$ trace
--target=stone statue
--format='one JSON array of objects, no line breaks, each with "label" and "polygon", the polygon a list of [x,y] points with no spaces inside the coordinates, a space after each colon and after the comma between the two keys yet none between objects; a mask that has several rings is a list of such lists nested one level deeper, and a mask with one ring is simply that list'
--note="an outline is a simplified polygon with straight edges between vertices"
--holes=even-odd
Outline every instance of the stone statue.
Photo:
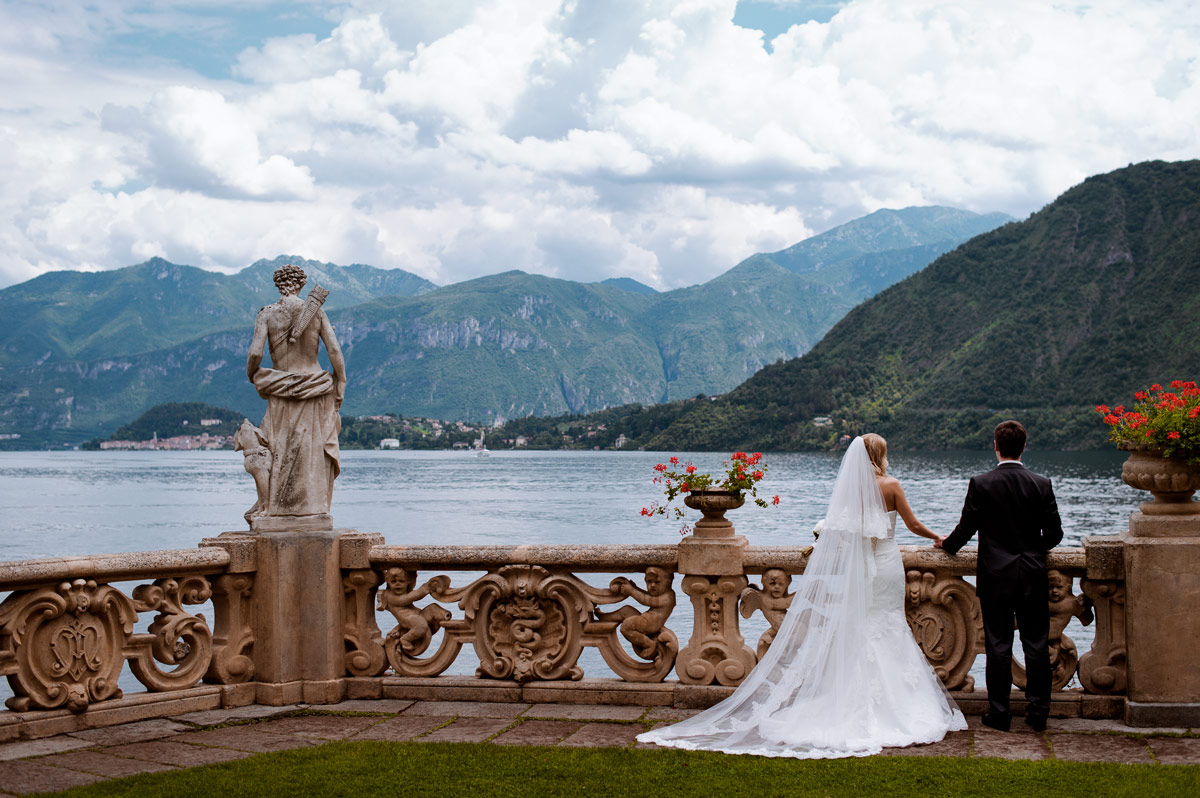
[{"label": "stone statue", "polygon": [[792,601],[793,594],[787,592],[791,582],[791,576],[785,571],[778,569],[771,569],[764,572],[763,577],[762,588],[752,585],[742,591],[740,613],[745,618],[750,618],[754,611],[761,611],[770,626],[759,639],[756,652],[760,661],[762,659],[774,639]]},{"label": "stone statue", "polygon": [[272,456],[265,437],[260,429],[252,424],[248,419],[244,419],[234,437],[235,451],[243,451],[245,469],[255,480],[257,498],[255,504],[243,515],[249,524],[253,519],[264,514],[269,498],[269,490]]},{"label": "stone statue", "polygon": [[653,659],[659,644],[659,636],[675,605],[676,597],[672,587],[672,573],[652,565],[645,570],[646,589],[643,590],[626,577],[618,577],[611,582],[609,590],[630,597],[649,608],[643,612],[629,606],[624,606],[612,611],[595,613],[598,621],[616,621],[620,623],[620,631],[633,647],[636,654],[644,659]]},{"label": "stone statue", "polygon": [[[332,529],[330,507],[334,480],[340,471],[340,413],[346,382],[344,360],[332,326],[321,306],[328,292],[316,285],[305,302],[297,296],[308,278],[300,267],[291,263],[275,270],[274,281],[281,294],[280,300],[259,310],[247,362],[247,375],[268,405],[260,430],[272,455],[265,506],[260,502],[250,521],[252,531],[300,531]],[[334,373],[322,371],[318,361],[319,343],[323,341]],[[264,346],[269,346],[273,368],[261,367]]]},{"label": "stone statue", "polygon": [[447,610],[435,603],[419,609],[411,605],[428,595],[433,590],[444,590],[449,588],[449,578],[444,576],[435,577],[419,588],[413,589],[416,581],[416,572],[397,567],[387,568],[384,576],[386,588],[378,593],[378,610],[385,610],[391,613],[397,621],[396,627],[389,633],[389,637],[398,637],[401,651],[410,656],[416,656],[424,652],[429,646],[432,636],[451,615]]}]

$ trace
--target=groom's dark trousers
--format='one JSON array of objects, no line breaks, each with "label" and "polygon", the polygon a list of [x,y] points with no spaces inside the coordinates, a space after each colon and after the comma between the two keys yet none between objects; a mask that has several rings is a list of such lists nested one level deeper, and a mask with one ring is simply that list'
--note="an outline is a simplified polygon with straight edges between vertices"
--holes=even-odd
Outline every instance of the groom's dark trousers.
[{"label": "groom's dark trousers", "polygon": [[943,543],[942,549],[953,556],[978,531],[977,593],[980,603],[986,643],[986,678],[990,715],[1007,719],[1010,713],[1011,668],[1014,620],[1019,626],[1027,676],[1027,717],[1044,719],[1048,715],[1052,678],[1048,648],[1049,608],[1045,553],[1059,543],[1063,536],[1060,518],[1050,480],[1026,469],[1019,461],[1002,461],[994,470],[971,478],[959,523]]}]

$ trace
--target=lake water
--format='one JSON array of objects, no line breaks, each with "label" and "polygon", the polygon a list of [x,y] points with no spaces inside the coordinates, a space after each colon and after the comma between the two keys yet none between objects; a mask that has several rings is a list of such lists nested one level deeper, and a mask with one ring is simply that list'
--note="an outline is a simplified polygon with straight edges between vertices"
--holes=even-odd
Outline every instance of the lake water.
[{"label": "lake water", "polygon": [[[558,452],[498,451],[484,459],[465,452],[346,451],[332,509],[336,526],[382,533],[389,544],[670,543],[679,540],[678,524],[666,517],[644,518],[638,512],[661,495],[651,482],[653,465],[667,456],[650,452]],[[0,452],[0,561],[85,554],[194,547],[200,538],[246,528],[241,514],[254,503],[254,487],[238,452]],[[1081,453],[1029,452],[1024,462],[1053,481],[1065,529],[1064,545],[1080,545],[1085,536],[1117,534],[1127,527],[1129,513],[1149,495],[1127,487],[1119,478],[1124,454],[1114,451]],[[823,516],[840,455],[824,453],[769,454],[762,494],[780,496],[781,505],[764,510],[748,505],[729,516],[753,545],[808,545],[814,523]],[[891,453],[890,473],[899,478],[919,519],[939,533],[948,534],[957,522],[968,478],[995,465],[990,452]],[[684,642],[690,633],[690,602],[682,595],[669,625]],[[588,676],[609,674],[595,650],[586,649],[581,662]],[[715,454],[686,455],[704,472],[719,469],[722,458]],[[742,626],[752,648],[765,624],[759,614]],[[1085,652],[1093,634],[1075,621],[1068,632]],[[451,672],[472,673],[476,664],[467,648]],[[928,544],[899,525],[900,544]],[[606,586],[609,576],[588,577],[588,581]],[[121,680],[129,693],[140,689],[136,682]],[[386,614],[379,619],[385,631],[394,623]]]}]

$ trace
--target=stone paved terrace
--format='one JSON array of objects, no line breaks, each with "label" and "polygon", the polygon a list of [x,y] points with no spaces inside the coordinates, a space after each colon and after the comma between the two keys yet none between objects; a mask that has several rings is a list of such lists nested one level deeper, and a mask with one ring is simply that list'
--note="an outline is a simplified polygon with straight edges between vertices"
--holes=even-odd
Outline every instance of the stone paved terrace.
[{"label": "stone paved terrace", "polygon": [[[339,740],[375,740],[573,747],[654,748],[635,741],[636,734],[658,725],[672,723],[701,711],[667,707],[392,700],[352,700],[311,708],[319,714],[299,714],[307,705],[279,707],[253,706],[199,712],[0,745],[0,798],[32,792],[58,790],[137,774],[187,768]],[[969,730],[953,733],[937,744],[885,750],[883,755],[969,757],[1172,765],[1200,763],[1200,731],[1180,728],[1135,729],[1110,720],[1050,718],[1046,733],[1033,733],[1016,717],[1011,733],[1001,733],[981,726],[977,716],[968,716]]]}]

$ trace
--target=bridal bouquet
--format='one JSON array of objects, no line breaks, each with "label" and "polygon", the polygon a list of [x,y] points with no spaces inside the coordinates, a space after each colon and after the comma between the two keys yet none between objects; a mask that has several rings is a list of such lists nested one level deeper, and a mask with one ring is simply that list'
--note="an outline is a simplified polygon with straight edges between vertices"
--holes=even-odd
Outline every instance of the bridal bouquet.
[{"label": "bridal bouquet", "polygon": [[[707,491],[726,491],[733,494],[736,499],[741,499],[744,494],[749,494],[756,505],[766,508],[770,505],[778,505],[780,500],[777,494],[768,501],[757,496],[757,483],[764,479],[767,468],[761,453],[734,452],[723,464],[723,475],[719,471],[717,476],[699,471],[691,462],[683,463],[675,456],[670,457],[667,463],[659,463],[654,466],[655,475],[652,481],[656,484],[664,484],[665,503],[655,502],[641,509],[641,516],[665,515],[670,511],[680,520],[686,515],[681,507],[672,504],[679,496]],[[680,533],[687,534],[688,528],[685,524]]]},{"label": "bridal bouquet", "polygon": [[1164,457],[1185,457],[1189,463],[1200,463],[1200,389],[1195,381],[1175,380],[1169,383],[1170,391],[1159,384],[1151,385],[1149,391],[1137,391],[1134,396],[1136,403],[1130,411],[1121,405],[1111,408],[1105,405],[1097,405],[1096,410],[1110,427],[1109,438],[1123,448],[1149,448]]}]

